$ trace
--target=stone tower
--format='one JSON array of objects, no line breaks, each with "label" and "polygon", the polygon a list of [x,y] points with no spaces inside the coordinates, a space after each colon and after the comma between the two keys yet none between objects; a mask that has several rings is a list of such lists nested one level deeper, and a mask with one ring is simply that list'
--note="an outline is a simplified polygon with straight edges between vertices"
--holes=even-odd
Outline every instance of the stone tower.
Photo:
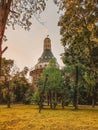
[{"label": "stone tower", "polygon": [[32,86],[34,91],[36,91],[37,87],[36,89],[36,84],[39,77],[40,77],[43,70],[44,68],[45,70],[45,66],[46,68],[50,60],[51,59],[55,59],[55,60],[57,64],[58,67],[58,64],[56,59],[53,54],[51,50],[51,42],[50,38],[47,37],[44,39],[43,52],[41,56],[38,60],[38,63],[35,65],[33,70],[31,70],[30,75],[31,77],[32,75]]}]

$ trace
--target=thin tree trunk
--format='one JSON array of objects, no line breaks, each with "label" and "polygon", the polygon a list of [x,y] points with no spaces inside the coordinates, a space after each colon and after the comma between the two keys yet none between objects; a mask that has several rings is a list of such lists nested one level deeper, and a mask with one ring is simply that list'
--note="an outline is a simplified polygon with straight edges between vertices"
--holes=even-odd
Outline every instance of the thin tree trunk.
[{"label": "thin tree trunk", "polygon": [[76,111],[78,108],[78,78],[79,80],[78,73],[78,66],[76,66],[76,78],[74,91],[74,107]]},{"label": "thin tree trunk", "polygon": [[93,95],[92,100],[92,106],[94,109],[95,105],[95,100]]},{"label": "thin tree trunk", "polygon": [[10,99],[10,95],[8,93],[7,105],[8,108],[10,108],[11,104]]},{"label": "thin tree trunk", "polygon": [[62,103],[62,108],[63,110],[65,105],[64,102],[64,94],[62,94],[62,98],[61,105]]},{"label": "thin tree trunk", "polygon": [[49,90],[49,97],[50,107],[52,110],[52,97],[51,90]]},{"label": "thin tree trunk", "polygon": [[10,103],[11,105],[10,98],[10,90],[9,85],[9,81],[6,81],[7,93],[7,107],[10,108]]},{"label": "thin tree trunk", "polygon": [[[91,64],[90,62],[91,66],[91,71],[92,71],[95,76],[96,74],[96,67],[94,61],[94,59],[92,55],[92,50],[89,43],[90,43],[90,38],[88,38],[88,47],[90,54],[90,60]],[[96,86],[93,86],[93,91],[92,102],[92,106],[94,109],[95,105],[96,100],[95,102],[96,98]],[[96,78],[95,77],[95,79],[96,79]],[[97,82],[96,81],[96,83],[97,83]]]},{"label": "thin tree trunk", "polygon": [[41,93],[40,97],[39,106],[39,113],[40,113],[43,107],[43,95]]},{"label": "thin tree trunk", "polygon": [[44,96],[46,84],[48,79],[48,75],[46,75],[44,84],[42,93],[40,95],[39,108],[39,112],[40,114],[42,107],[43,109]]},{"label": "thin tree trunk", "polygon": [[56,108],[57,104],[57,94],[58,93],[54,92],[54,110]]},{"label": "thin tree trunk", "polygon": [[47,93],[47,103],[48,107],[50,103],[49,100],[49,93]]},{"label": "thin tree trunk", "polygon": [[93,92],[92,99],[92,107],[94,108],[95,107],[96,97],[96,90],[97,89],[93,88]]}]

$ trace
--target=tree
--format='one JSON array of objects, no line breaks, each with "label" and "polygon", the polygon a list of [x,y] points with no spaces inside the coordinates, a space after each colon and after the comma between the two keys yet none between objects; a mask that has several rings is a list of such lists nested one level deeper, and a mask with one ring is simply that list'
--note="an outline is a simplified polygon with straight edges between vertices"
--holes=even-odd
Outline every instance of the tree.
[{"label": "tree", "polygon": [[70,77],[69,76],[65,76],[65,75],[64,73],[63,82],[62,89],[61,90],[62,104],[62,108],[64,109],[65,104],[67,106],[70,102],[72,99],[70,97],[71,93],[70,89],[71,91],[70,82]]},{"label": "tree", "polygon": [[2,74],[4,78],[5,79],[1,81],[0,79],[0,103],[7,103],[7,107],[10,108],[11,103],[14,102],[27,103],[31,103],[31,99],[32,97],[30,96],[33,96],[33,92],[32,91],[31,86],[27,78],[26,77],[28,72],[28,68],[27,67],[23,67],[25,68],[21,71],[20,71],[15,67],[14,66],[14,61],[10,59],[6,60],[8,59],[4,58],[2,60]]},{"label": "tree", "polygon": [[4,58],[2,60],[2,67],[3,65],[2,70],[2,74],[4,78],[4,80],[2,81],[0,86],[2,87],[1,92],[3,94],[0,95],[3,102],[5,100],[7,103],[8,108],[10,108],[11,97],[12,93],[12,89],[10,85],[10,82],[11,78],[10,80],[11,76],[11,71],[14,64],[14,61],[10,59],[6,60],[8,59]]},{"label": "tree", "polygon": [[49,64],[43,72],[42,76],[43,75],[39,80],[38,83],[39,90],[42,91],[43,89],[44,82],[45,80],[45,76],[48,75],[47,80],[47,82],[45,86],[45,94],[47,94],[48,105],[49,103],[51,108],[55,108],[57,104],[57,94],[60,92],[62,83],[62,76],[61,72],[58,67],[54,59],[53,59],[51,60],[50,60]]},{"label": "tree", "polygon": [[62,104],[64,108],[64,105],[68,105],[69,103],[73,103],[73,105],[75,101],[74,100],[74,95],[75,91],[74,93],[75,89],[74,90],[75,86],[75,82],[74,84],[75,76],[75,69],[74,65],[69,65],[67,66],[62,69],[63,77],[63,81],[64,85],[63,83],[62,94],[63,98],[62,98],[64,101],[64,103]]},{"label": "tree", "polygon": [[13,75],[12,80],[11,87],[12,85],[14,95],[15,97],[15,102],[18,103],[27,103],[32,102],[30,100],[32,99],[29,100],[30,97],[31,99],[31,95],[33,94],[32,89],[30,94],[30,91],[31,87],[29,82],[27,78],[26,77],[26,76],[28,72],[28,68],[27,67],[23,67],[25,68],[21,71],[19,71]]},{"label": "tree", "polygon": [[[98,24],[98,18],[97,20],[98,12],[98,1],[89,0],[70,0],[72,1],[67,0],[65,1],[63,1],[63,5],[64,13],[61,17],[58,24],[60,27],[60,34],[62,35],[61,42],[65,49],[65,53],[63,56],[63,61],[64,63],[69,65],[74,64],[74,65],[76,69],[75,88],[75,92],[74,96],[75,100],[75,109],[77,109],[78,102],[77,97],[78,88],[79,80],[79,64],[86,66],[84,67],[89,67],[90,72],[92,73],[94,78],[95,78],[96,73],[96,69],[97,69],[94,63],[94,60],[91,54],[93,49],[97,46],[98,46],[98,37],[95,35],[97,31],[98,27],[97,22]],[[92,87],[96,87],[94,83]],[[91,83],[93,80],[92,78]]]}]

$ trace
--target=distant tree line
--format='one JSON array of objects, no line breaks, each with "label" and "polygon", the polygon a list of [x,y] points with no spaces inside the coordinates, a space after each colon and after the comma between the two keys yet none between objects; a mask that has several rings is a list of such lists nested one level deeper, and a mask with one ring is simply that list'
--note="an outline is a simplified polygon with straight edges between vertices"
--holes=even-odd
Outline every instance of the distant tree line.
[{"label": "distant tree line", "polygon": [[2,75],[3,79],[0,80],[0,104],[7,104],[8,107],[10,107],[10,104],[13,103],[13,104],[18,103],[30,104],[32,99],[33,93],[33,91],[27,77],[26,77],[28,73],[28,69],[29,70],[26,66],[21,72],[16,66],[15,68],[14,61],[10,59],[7,59],[3,58],[2,61]]}]

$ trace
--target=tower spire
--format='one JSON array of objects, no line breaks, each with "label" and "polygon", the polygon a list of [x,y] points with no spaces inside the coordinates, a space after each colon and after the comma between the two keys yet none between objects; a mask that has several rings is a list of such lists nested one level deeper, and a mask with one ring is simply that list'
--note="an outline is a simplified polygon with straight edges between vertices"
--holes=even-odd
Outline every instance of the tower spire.
[{"label": "tower spire", "polygon": [[51,41],[49,37],[49,35],[47,35],[47,36],[44,40],[44,50],[49,49],[47,50],[51,50]]}]

